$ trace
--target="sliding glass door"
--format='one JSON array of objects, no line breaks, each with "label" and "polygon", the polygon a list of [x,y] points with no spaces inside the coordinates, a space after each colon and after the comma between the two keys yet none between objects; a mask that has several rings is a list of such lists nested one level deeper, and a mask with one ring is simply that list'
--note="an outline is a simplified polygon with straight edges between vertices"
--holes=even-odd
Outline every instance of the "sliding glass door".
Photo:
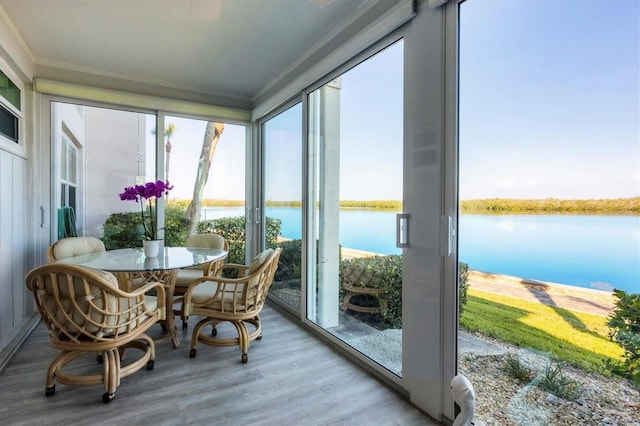
[{"label": "sliding glass door", "polygon": [[397,246],[396,223],[398,213],[402,212],[403,165],[403,42],[399,41],[313,91],[308,97],[308,132],[309,166],[307,191],[309,195],[308,222],[306,246],[308,263],[306,312],[307,318],[398,376],[402,373],[402,250]]},{"label": "sliding glass door", "polygon": [[264,203],[265,215],[264,232],[266,245],[270,247],[279,246],[283,249],[274,281],[269,294],[299,312],[301,306],[302,250],[302,161],[303,155],[302,104],[298,103],[265,122],[261,127],[264,162]]}]

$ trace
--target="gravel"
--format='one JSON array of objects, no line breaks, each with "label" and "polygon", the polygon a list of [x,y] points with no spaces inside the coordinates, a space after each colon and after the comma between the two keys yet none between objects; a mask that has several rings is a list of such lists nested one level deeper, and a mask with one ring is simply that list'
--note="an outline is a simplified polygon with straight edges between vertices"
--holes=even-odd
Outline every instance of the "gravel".
[{"label": "gravel", "polygon": [[[467,377],[472,383],[476,392],[476,411],[474,420],[481,420],[487,425],[498,425],[502,426],[517,425],[535,426],[540,425],[581,425],[640,426],[640,394],[625,380],[605,376],[595,373],[588,373],[570,366],[563,366],[563,372],[566,377],[579,383],[582,389],[581,397],[574,402],[563,399],[551,394],[537,386],[540,378],[536,377],[529,383],[520,383],[515,379],[509,377],[503,370],[507,354],[493,355],[481,355],[468,353],[461,356],[459,360],[459,373]],[[537,354],[530,351],[504,345],[511,354],[518,356],[522,363],[540,373],[549,364],[549,358],[543,354]]]}]

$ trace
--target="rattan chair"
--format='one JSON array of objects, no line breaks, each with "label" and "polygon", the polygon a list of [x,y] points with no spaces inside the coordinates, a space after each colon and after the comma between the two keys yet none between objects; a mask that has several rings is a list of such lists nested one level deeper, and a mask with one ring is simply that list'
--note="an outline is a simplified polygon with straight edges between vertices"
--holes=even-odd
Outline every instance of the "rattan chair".
[{"label": "rattan chair", "polygon": [[[144,334],[146,330],[164,317],[166,311],[164,286],[159,283],[150,283],[130,293],[120,290],[114,276],[108,272],[65,264],[50,264],[35,268],[26,275],[25,282],[27,287],[33,294],[42,319],[49,331],[51,345],[62,352],[51,362],[47,373],[45,393],[48,397],[55,393],[55,382],[73,386],[104,385],[105,392],[101,397],[106,404],[113,399],[121,379],[145,367],[149,370],[154,367],[155,349],[153,340]],[[102,374],[81,369],[64,369],[68,364],[88,353],[99,354],[98,361],[102,363]],[[141,356],[129,362],[124,362],[125,348],[133,348],[142,352]],[[154,289],[156,296],[144,295]]]},{"label": "rattan chair", "polygon": [[101,252],[105,252],[105,247],[103,242],[97,238],[88,236],[82,237],[70,237],[61,239],[53,243],[49,248],[47,252],[47,259],[48,263],[54,263],[59,260],[79,255]]},{"label": "rattan chair", "polygon": [[[250,342],[262,337],[261,321],[259,315],[262,309],[276,270],[282,249],[267,249],[254,258],[250,265],[228,264],[224,266],[222,275],[203,277],[194,281],[189,285],[183,301],[183,311],[187,317],[192,314],[206,317],[196,324],[192,334],[190,354],[191,359],[196,356],[196,346],[198,341],[209,345],[228,346],[238,345],[241,351],[242,364],[248,361],[248,350]],[[237,337],[217,337],[217,324],[226,321],[231,322],[237,331]],[[239,278],[225,278],[224,273],[229,269],[234,270]],[[212,331],[210,335],[201,332],[206,325],[212,325]]]},{"label": "rattan chair", "polygon": [[[224,264],[227,257],[195,266],[181,269],[177,272],[174,291],[174,303],[182,302],[183,295],[185,294],[190,283],[196,279],[208,276],[217,275]],[[201,234],[195,234],[188,237],[185,242],[184,246],[187,247],[219,249],[229,252],[229,246],[227,241],[223,236],[213,233],[205,233]],[[188,325],[187,320],[181,309],[173,311],[177,315],[181,315],[183,329],[187,329]]]}]

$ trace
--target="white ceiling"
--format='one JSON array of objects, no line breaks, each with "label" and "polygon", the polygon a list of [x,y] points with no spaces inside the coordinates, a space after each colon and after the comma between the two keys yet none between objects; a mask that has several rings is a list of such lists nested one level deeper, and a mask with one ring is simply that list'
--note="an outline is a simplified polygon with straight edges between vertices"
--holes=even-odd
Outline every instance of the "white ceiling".
[{"label": "white ceiling", "polygon": [[345,33],[356,31],[366,18],[370,21],[373,14],[381,15],[395,4],[398,0],[0,0],[0,6],[16,28],[36,62],[36,77],[87,84],[157,95],[163,93],[173,97],[224,103],[229,106],[252,107],[254,100],[293,70],[299,72],[313,63],[313,55]]}]

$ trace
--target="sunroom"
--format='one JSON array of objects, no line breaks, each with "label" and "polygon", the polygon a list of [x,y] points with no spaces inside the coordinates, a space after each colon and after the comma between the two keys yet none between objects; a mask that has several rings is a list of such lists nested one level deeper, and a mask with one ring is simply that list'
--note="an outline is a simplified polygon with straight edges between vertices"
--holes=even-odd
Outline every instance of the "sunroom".
[{"label": "sunroom", "polygon": [[[3,119],[0,140],[0,260],[0,285],[5,296],[0,303],[0,366],[3,370],[16,358],[40,319],[23,282],[27,271],[46,262],[45,253],[50,244],[65,235],[64,208],[73,207],[75,233],[105,239],[105,223],[111,214],[134,210],[116,197],[122,188],[143,180],[166,179],[176,185],[171,197],[191,201],[206,128],[215,124],[224,127],[210,164],[209,184],[199,196],[229,202],[200,208],[199,222],[230,216],[242,217],[244,225],[244,262],[270,244],[269,223],[278,219],[277,243],[293,242],[298,271],[274,284],[269,308],[293,320],[434,419],[446,423],[455,418],[450,382],[456,373],[457,332],[456,179],[456,123],[457,1],[405,0],[320,1],[182,0],[89,2],[0,0],[0,69],[6,88],[0,92]],[[371,242],[384,234],[383,248],[369,251],[394,257],[400,266],[400,293],[396,332],[384,341],[394,352],[393,362],[376,354],[371,345],[354,338],[347,324],[367,316],[368,311],[346,314],[341,296],[340,276],[342,260],[362,255],[344,240],[356,223]],[[342,216],[340,200],[378,201],[395,200],[397,208],[383,220],[368,216]],[[158,222],[169,239],[172,199],[158,205]]]}]

